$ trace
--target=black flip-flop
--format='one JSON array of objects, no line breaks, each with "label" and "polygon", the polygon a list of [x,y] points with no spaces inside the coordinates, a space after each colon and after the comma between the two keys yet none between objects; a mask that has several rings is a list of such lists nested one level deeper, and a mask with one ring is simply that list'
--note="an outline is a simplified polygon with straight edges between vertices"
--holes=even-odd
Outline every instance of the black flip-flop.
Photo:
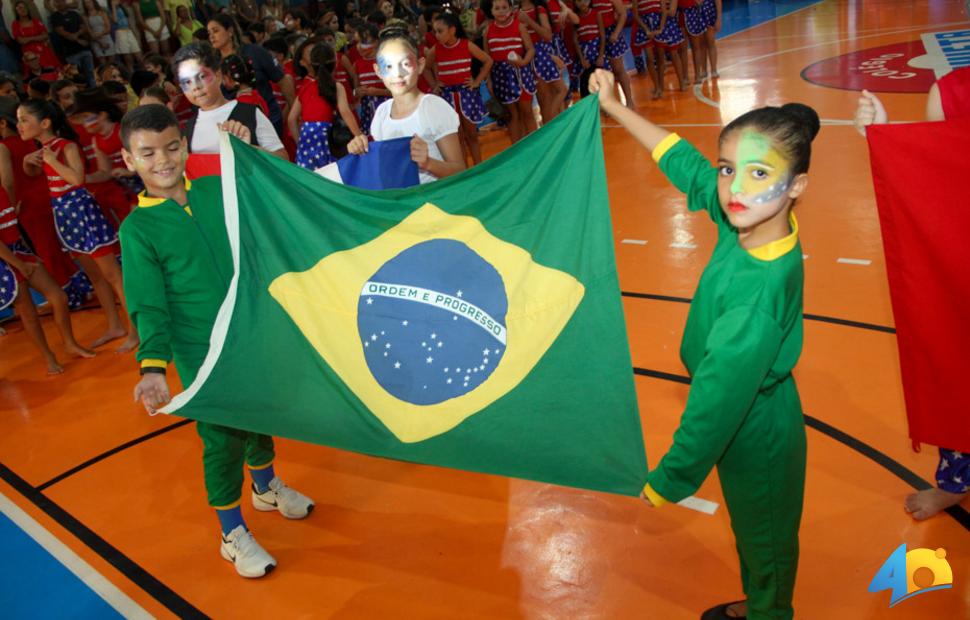
[{"label": "black flip-flop", "polygon": [[707,610],[701,615],[701,620],[746,620],[747,616],[734,616],[728,615],[728,608],[738,603],[745,602],[742,600],[721,604]]}]

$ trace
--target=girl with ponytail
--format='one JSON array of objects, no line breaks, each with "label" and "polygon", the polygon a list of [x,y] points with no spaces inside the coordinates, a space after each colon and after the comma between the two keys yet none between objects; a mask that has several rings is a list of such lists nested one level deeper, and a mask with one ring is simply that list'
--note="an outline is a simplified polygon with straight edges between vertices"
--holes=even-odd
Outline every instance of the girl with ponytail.
[{"label": "girl with ponytail", "polygon": [[297,58],[308,75],[304,78],[288,118],[289,129],[292,135],[299,136],[296,154],[296,163],[302,167],[314,170],[335,161],[328,146],[328,138],[338,114],[355,137],[361,133],[358,123],[350,107],[347,93],[343,84],[336,81],[333,76],[336,62],[335,52],[327,43],[311,41],[302,45]]},{"label": "girl with ponytail", "polygon": [[689,211],[705,210],[718,229],[718,240],[693,297],[681,347],[681,357],[692,378],[690,393],[670,450],[647,476],[642,496],[651,507],[682,500],[694,493],[716,465],[737,543],[746,601],[720,604],[706,611],[701,618],[792,619],[792,598],[799,552],[798,535],[804,496],[806,449],[804,418],[792,371],[802,351],[803,259],[794,207],[807,188],[812,141],[821,127],[817,113],[801,103],[755,109],[730,122],[720,133],[717,167],[711,165],[692,145],[625,108],[615,96],[613,74],[598,69],[590,80],[590,93],[598,93],[602,109],[626,128],[653,156],[661,171],[686,195]]}]

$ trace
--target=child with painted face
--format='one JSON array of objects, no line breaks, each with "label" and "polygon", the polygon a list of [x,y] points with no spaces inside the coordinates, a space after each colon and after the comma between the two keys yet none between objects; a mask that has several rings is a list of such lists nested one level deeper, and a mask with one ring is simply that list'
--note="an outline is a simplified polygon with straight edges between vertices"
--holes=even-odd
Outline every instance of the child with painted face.
[{"label": "child with painted face", "polygon": [[[138,196],[138,206],[121,227],[120,236],[125,259],[125,282],[129,295],[129,312],[144,341],[137,355],[142,376],[133,393],[150,414],[170,400],[165,369],[174,362],[183,386],[192,383],[207,354],[211,331],[234,271],[225,222],[220,178],[208,175],[189,183],[184,176],[188,143],[180,132],[176,116],[162,105],[145,105],[132,110],[122,121],[123,158],[127,167],[144,179],[146,190]],[[260,578],[276,567],[276,560],[260,546],[246,526],[241,509],[245,467],[251,471],[251,502],[256,511],[279,512],[288,519],[306,518],[315,507],[311,499],[286,486],[274,473],[275,448],[272,437],[198,421],[196,427],[203,444],[203,472],[209,505],[214,508],[222,530],[220,553],[245,578]]]},{"label": "child with painted face", "polygon": [[[426,183],[464,171],[465,165],[458,136],[459,122],[458,115],[450,105],[438,96],[421,93],[417,86],[419,78],[425,67],[425,59],[418,56],[417,46],[405,31],[391,28],[383,33],[377,51],[377,61],[374,68],[393,98],[377,107],[371,126],[371,134],[377,141],[411,136],[411,159],[418,165],[420,183]],[[350,154],[362,154],[368,151],[367,137],[359,134],[347,145]]]},{"label": "child with painted face", "polygon": [[125,338],[117,352],[129,352],[139,345],[135,329],[125,330],[116,307],[116,301],[125,304],[120,265],[115,257],[118,247],[115,229],[91,194],[85,187],[85,167],[79,147],[75,141],[77,137],[61,111],[48,102],[29,99],[17,108],[17,126],[22,140],[39,140],[43,147],[23,159],[24,172],[29,176],[45,175],[50,193],[55,225],[63,247],[70,253],[89,277],[108,321],[108,330],[92,344],[91,349],[116,339]]},{"label": "child with painted face", "polygon": [[186,134],[189,153],[219,153],[219,130],[226,131],[245,141],[283,159],[289,158],[272,124],[257,106],[226,99],[222,92],[222,57],[209,43],[200,42],[181,47],[172,60],[178,86],[192,104],[199,108],[197,115],[186,122]]},{"label": "child with painted face", "polygon": [[532,110],[532,98],[536,92],[535,74],[530,66],[535,54],[532,40],[524,23],[520,22],[518,14],[514,12],[509,0],[483,0],[482,11],[492,20],[487,24],[484,35],[485,50],[492,58],[494,62],[489,78],[489,89],[495,99],[504,105],[509,113],[508,130],[510,139],[513,144],[538,128]]},{"label": "child with painted face", "polygon": [[712,166],[692,145],[625,108],[616,97],[612,73],[597,69],[590,81],[590,92],[598,92],[602,109],[626,128],[649,151],[673,184],[686,193],[688,210],[705,210],[718,228],[718,240],[692,301],[681,347],[681,357],[692,378],[689,397],[671,448],[647,477],[643,496],[650,506],[679,501],[693,494],[716,465],[736,540],[746,601],[720,605],[704,613],[703,619],[747,617],[753,620],[793,618],[792,600],[798,557],[798,534],[804,495],[806,444],[803,413],[792,372],[802,349],[803,261],[793,206],[807,188],[811,143],[821,126],[815,110],[800,104],[760,108],[742,115],[721,130],[717,168]]}]

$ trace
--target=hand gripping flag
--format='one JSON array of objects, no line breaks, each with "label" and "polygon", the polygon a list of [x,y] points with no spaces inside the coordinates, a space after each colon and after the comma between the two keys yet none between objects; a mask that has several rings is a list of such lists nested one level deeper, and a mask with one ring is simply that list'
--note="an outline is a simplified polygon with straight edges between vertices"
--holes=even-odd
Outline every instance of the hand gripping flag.
[{"label": "hand gripping flag", "polygon": [[970,121],[941,122],[870,126],[867,130],[873,178],[882,231],[910,434],[912,440],[970,453],[970,392],[964,384],[970,374],[970,268],[970,215],[965,184],[970,175]]},{"label": "hand gripping flag", "polygon": [[647,468],[616,272],[597,103],[589,98],[509,150],[464,173],[425,186],[377,192],[337,184],[224,136],[221,150],[226,221],[236,271],[213,329],[208,355],[194,382],[165,410],[194,419],[386,457],[631,495],[641,492]]},{"label": "hand gripping flag", "polygon": [[386,189],[410,187],[419,184],[419,175],[417,166],[411,159],[410,148],[411,138],[404,138],[371,142],[367,153],[360,155],[348,155],[326,166],[317,169],[316,173],[333,181],[365,189]]}]

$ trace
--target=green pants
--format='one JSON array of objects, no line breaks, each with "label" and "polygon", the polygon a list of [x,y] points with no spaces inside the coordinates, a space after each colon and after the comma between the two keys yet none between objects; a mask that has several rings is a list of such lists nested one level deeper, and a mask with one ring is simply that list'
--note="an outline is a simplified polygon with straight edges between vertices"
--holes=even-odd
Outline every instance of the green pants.
[{"label": "green pants", "polygon": [[272,437],[199,421],[197,425],[197,431],[203,442],[203,456],[204,478],[209,504],[218,508],[229,507],[235,504],[241,499],[244,480],[244,464],[254,468],[260,468],[272,463],[275,455]]},{"label": "green pants", "polygon": [[[203,457],[204,481],[210,506],[218,508],[230,507],[241,500],[244,479],[244,464],[257,469],[272,463],[275,455],[272,437],[219,425],[197,421],[197,431],[203,442]],[[201,347],[193,351],[176,351],[175,363],[183,385],[188,386],[193,382],[204,360],[207,348]]]},{"label": "green pants", "polygon": [[806,453],[804,420],[794,381],[789,380],[780,384],[765,398],[760,397],[718,465],[718,472],[736,540],[740,562],[742,583],[748,604],[747,617],[751,620],[790,620],[793,616],[792,600],[799,553],[798,534],[803,505]]}]

